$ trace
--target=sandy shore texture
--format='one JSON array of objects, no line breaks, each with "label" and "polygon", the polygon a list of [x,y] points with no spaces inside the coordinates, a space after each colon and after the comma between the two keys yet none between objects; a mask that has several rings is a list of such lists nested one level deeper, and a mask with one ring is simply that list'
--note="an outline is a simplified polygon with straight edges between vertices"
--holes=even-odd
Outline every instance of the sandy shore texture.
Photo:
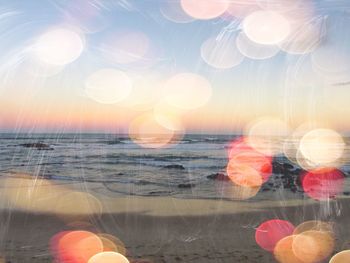
[{"label": "sandy shore texture", "polygon": [[[330,220],[336,223],[337,246],[335,251],[349,248],[350,232],[349,207],[347,198],[320,204],[316,201],[295,199],[280,199],[265,201],[257,199],[244,201],[178,199],[167,197],[144,197],[112,195],[104,191],[102,186],[98,184],[52,182],[36,180],[33,186],[28,187],[28,182],[33,183],[31,178],[13,180],[1,179],[1,193],[2,206],[1,210],[0,247],[4,262],[53,262],[49,247],[50,239],[57,233],[67,230],[86,230],[98,233],[107,233],[117,237],[124,243],[130,262],[143,262],[162,263],[185,262],[203,263],[232,262],[262,263],[275,262],[273,256],[259,247],[254,238],[256,227],[264,221],[277,218],[287,220],[296,225],[308,220]],[[63,199],[64,205],[60,204]],[[84,203],[88,199],[88,204]]]}]

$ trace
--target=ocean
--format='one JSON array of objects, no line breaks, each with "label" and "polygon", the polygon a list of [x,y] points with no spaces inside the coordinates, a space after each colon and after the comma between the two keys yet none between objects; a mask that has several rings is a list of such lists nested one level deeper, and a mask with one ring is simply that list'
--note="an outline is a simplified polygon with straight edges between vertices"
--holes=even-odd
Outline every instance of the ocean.
[{"label": "ocean", "polygon": [[[4,134],[0,134],[0,173],[16,177],[22,173],[28,174],[34,177],[70,182],[94,182],[101,183],[104,192],[125,195],[148,196],[170,196],[182,198],[215,199],[232,199],[230,191],[231,182],[212,180],[209,176],[219,173],[225,173],[228,157],[229,144],[240,136],[236,135],[187,135],[166,148],[156,149],[146,149],[134,143],[127,135],[95,134]],[[260,189],[261,192],[283,191],[286,186],[281,178],[273,174],[266,185],[270,187]],[[292,164],[295,170],[299,168],[281,155],[274,158],[274,162]],[[346,174],[348,166],[343,166],[342,171]],[[274,198],[265,194],[265,199]]]}]

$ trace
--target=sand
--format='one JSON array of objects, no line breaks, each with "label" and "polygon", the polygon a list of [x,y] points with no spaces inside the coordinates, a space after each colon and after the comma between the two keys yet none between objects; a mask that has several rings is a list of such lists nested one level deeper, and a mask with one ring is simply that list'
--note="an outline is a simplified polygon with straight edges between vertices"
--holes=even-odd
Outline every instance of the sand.
[{"label": "sand", "polygon": [[[90,212],[76,200],[70,200],[70,206],[75,207],[71,212],[61,213],[56,209],[46,208],[41,205],[35,206],[31,203],[29,209],[24,208],[23,203],[8,199],[8,189],[2,188],[1,193],[2,200],[1,217],[0,243],[1,253],[7,262],[52,262],[49,247],[50,238],[61,231],[68,230],[87,230],[95,232],[112,234],[122,240],[127,250],[127,255],[131,262],[142,259],[146,259],[153,263],[192,262],[196,263],[223,262],[243,262],[254,263],[275,262],[273,256],[259,247],[254,240],[255,229],[260,223],[273,218],[288,220],[296,225],[307,220],[316,219],[326,219],[336,221],[338,229],[337,250],[346,248],[350,239],[350,232],[348,216],[349,212],[348,199],[342,199],[321,205],[317,201],[295,199],[279,200],[259,200],[241,201],[178,199],[169,197],[144,197],[112,195],[104,191],[102,185],[89,183],[71,183],[64,185],[60,182],[54,182],[53,185],[60,184],[70,195],[72,190],[92,193],[99,203],[98,208],[94,203]],[[37,200],[44,200],[54,208],[51,198],[45,200],[41,190]],[[50,193],[54,192],[56,186],[50,185]],[[22,187],[20,193],[30,190]],[[15,186],[12,191],[20,191]],[[0,182],[5,186],[9,182]]]}]

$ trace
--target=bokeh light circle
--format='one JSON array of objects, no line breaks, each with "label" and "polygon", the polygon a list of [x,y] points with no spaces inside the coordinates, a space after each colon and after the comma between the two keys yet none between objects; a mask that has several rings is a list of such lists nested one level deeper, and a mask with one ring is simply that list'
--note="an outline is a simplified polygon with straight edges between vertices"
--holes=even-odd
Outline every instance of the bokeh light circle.
[{"label": "bokeh light circle", "polygon": [[120,105],[127,107],[133,110],[140,111],[144,111],[151,110],[157,102],[161,99],[163,86],[164,86],[164,77],[159,74],[151,72],[153,73],[141,74],[133,75],[129,73],[128,74],[132,82],[132,89],[128,97],[124,100],[120,102]]},{"label": "bokeh light circle", "polygon": [[293,251],[297,258],[298,258],[305,262],[320,262],[330,256],[334,249],[335,243],[333,235],[329,232],[317,231],[313,230],[309,230],[301,233],[301,234],[295,236],[292,247]]},{"label": "bokeh light circle", "polygon": [[255,151],[244,151],[230,156],[230,158],[229,166],[231,166],[230,171],[233,172],[234,167],[239,166],[237,167],[244,165],[244,166],[248,166],[252,168],[257,171],[262,179],[262,183],[267,182],[272,172],[272,165],[271,158],[267,157],[260,153]]},{"label": "bokeh light circle", "polygon": [[170,78],[165,84],[164,98],[167,103],[181,109],[192,110],[204,105],[208,102],[212,94],[212,90],[210,82],[202,76],[192,73],[180,73]]},{"label": "bokeh light circle", "polygon": [[242,31],[238,36],[236,40],[236,44],[239,51],[245,56],[252,59],[258,59],[258,60],[271,58],[272,57],[276,55],[280,50],[278,46],[274,45],[265,45],[259,44],[250,40]]},{"label": "bokeh light circle", "polygon": [[209,65],[215,68],[220,69],[227,69],[232,68],[240,64],[244,60],[244,56],[242,54],[237,48],[235,44],[236,38],[231,36],[227,37],[223,37],[218,39],[214,37],[208,39],[202,44],[201,49],[201,56],[204,61]]},{"label": "bokeh light circle", "polygon": [[232,159],[228,162],[227,169],[227,173],[230,179],[236,184],[240,186],[247,187],[259,187],[262,185],[263,181],[261,176],[259,172],[253,168],[248,165],[237,163],[236,160]]},{"label": "bokeh light circle", "polygon": [[39,60],[43,61],[45,63],[55,65],[64,65],[68,64],[72,62],[78,58],[82,52],[84,48],[84,41],[81,35],[69,29],[61,28],[57,28],[48,31],[40,36],[34,45],[34,49],[35,53]]},{"label": "bokeh light circle", "polygon": [[215,18],[221,15],[226,11],[229,6],[229,1],[225,0],[200,0],[202,1],[194,0],[181,0],[181,5],[184,11],[189,15],[197,19],[203,19],[201,20],[211,19]]},{"label": "bokeh light circle", "polygon": [[99,237],[91,232],[85,231],[69,231],[60,236],[56,236],[57,245],[55,247],[57,248],[56,255],[59,262],[82,263],[86,263],[94,255],[103,251],[103,245]]},{"label": "bokeh light circle", "polygon": [[[350,41],[348,28],[347,26],[350,20],[348,14],[345,13],[338,16],[333,16],[327,17],[327,32],[325,39],[311,55],[312,66],[315,72],[325,81],[329,83],[341,83],[350,81],[350,61],[349,57],[350,51]],[[339,28],[343,28],[343,30],[338,30]]]},{"label": "bokeh light circle", "polygon": [[306,263],[295,256],[292,247],[294,240],[295,236],[291,235],[283,238],[277,242],[273,252],[276,259],[279,263]]},{"label": "bokeh light circle", "polygon": [[333,233],[333,224],[326,222],[315,220],[310,220],[312,221],[307,221],[302,223],[296,227],[293,233],[295,235],[297,235],[306,231],[313,230]]},{"label": "bokeh light circle", "polygon": [[320,44],[322,40],[323,36],[322,30],[323,20],[312,23],[306,20],[301,20],[293,23],[291,32],[288,37],[284,41],[279,44],[279,47],[284,51],[291,54],[305,54],[313,52]]},{"label": "bokeh light circle", "polygon": [[85,83],[85,91],[88,97],[100,103],[107,104],[112,104],[121,101],[127,97],[130,93],[132,89],[132,82],[128,75],[121,71],[111,68],[104,68],[106,69],[101,69],[91,74],[87,79]]},{"label": "bokeh light circle", "polygon": [[187,23],[191,22],[195,20],[194,18],[185,13],[181,6],[180,0],[172,0],[168,1],[169,0],[163,2],[160,7],[160,10],[163,16],[167,19],[173,22],[178,23]]},{"label": "bokeh light circle", "polygon": [[89,259],[88,263],[129,263],[128,259],[121,254],[116,252],[102,252],[95,255]]},{"label": "bokeh light circle", "polygon": [[341,135],[334,131],[329,129],[316,129],[309,132],[304,135],[300,142],[300,150],[304,157],[310,161],[318,165],[329,165],[333,163],[339,159],[343,154],[344,149],[345,145],[344,141]]},{"label": "bokeh light circle", "polygon": [[312,198],[318,200],[326,200],[330,198],[334,198],[335,197],[342,192],[344,186],[344,182],[345,178],[342,172],[335,168],[319,168],[308,172],[303,176],[302,182],[302,186],[306,194]]},{"label": "bokeh light circle", "polygon": [[320,167],[318,165],[305,158],[301,152],[300,149],[297,149],[296,158],[297,164],[303,169],[307,171],[308,171],[318,168],[316,167]]},{"label": "bokeh light circle", "polygon": [[249,124],[246,129],[247,139],[248,144],[257,151],[262,153],[268,156],[272,156],[279,153],[283,152],[283,143],[286,138],[288,138],[290,132],[287,124],[282,120],[277,118],[267,117],[253,121]]},{"label": "bokeh light circle", "polygon": [[336,254],[330,259],[329,263],[341,263],[350,262],[350,250],[346,250],[342,251]]},{"label": "bokeh light circle", "polygon": [[175,131],[168,128],[159,123],[153,114],[148,114],[146,113],[136,118],[130,123],[129,128],[129,136],[133,141],[135,143],[145,148],[162,148],[171,145],[174,139],[176,139],[177,135]]},{"label": "bokeh light circle", "polygon": [[[257,151],[248,145],[247,141],[245,137],[241,137],[231,142],[228,148],[229,149],[228,154],[229,162],[227,166],[227,172],[230,177],[230,179],[238,185],[245,187],[260,188],[261,184],[267,182],[272,173],[272,156],[267,156]],[[243,183],[245,177],[249,178],[248,182]]]},{"label": "bokeh light circle", "polygon": [[230,15],[237,18],[243,18],[250,14],[251,13],[259,9],[260,9],[256,4],[255,2],[251,1],[241,1],[243,2],[236,1],[238,2],[234,1],[236,2],[231,2],[231,3],[226,12]]},{"label": "bokeh light circle", "polygon": [[289,22],[285,17],[278,13],[270,11],[257,11],[252,13],[244,19],[243,24],[243,28],[244,32],[249,39],[257,43],[262,44],[270,45],[277,44],[281,42],[287,38],[290,32],[290,26]]},{"label": "bokeh light circle", "polygon": [[125,256],[126,256],[127,252],[127,251],[123,242],[118,238],[110,234],[105,233],[101,233],[97,235],[101,240],[103,244],[103,250],[106,251],[110,251],[117,252]]},{"label": "bokeh light circle", "polygon": [[291,11],[296,9],[299,11],[297,8],[305,8],[305,6],[301,6],[300,3],[304,1],[301,0],[257,0],[255,1],[259,7],[263,9],[268,10],[284,13],[285,12]]},{"label": "bokeh light circle", "polygon": [[258,245],[265,250],[270,251],[274,251],[276,244],[283,238],[292,234],[294,230],[294,226],[289,222],[285,220],[275,219],[264,222],[256,229],[255,235],[255,239]]},{"label": "bokeh light circle", "polygon": [[175,132],[179,132],[183,133],[185,129],[178,115],[173,114],[166,112],[162,113],[158,111],[160,110],[158,109],[154,111],[154,117],[157,122],[164,127]]}]

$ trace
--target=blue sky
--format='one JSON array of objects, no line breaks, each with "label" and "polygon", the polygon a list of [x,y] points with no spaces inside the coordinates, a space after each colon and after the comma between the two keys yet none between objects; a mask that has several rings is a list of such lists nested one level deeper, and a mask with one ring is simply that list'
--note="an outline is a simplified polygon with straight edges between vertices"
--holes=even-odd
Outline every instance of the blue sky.
[{"label": "blue sky", "polygon": [[[25,1],[0,1],[0,32],[1,40],[0,47],[2,51],[0,55],[2,84],[0,90],[3,103],[2,118],[6,119],[4,129],[21,128],[19,124],[25,116],[23,109],[34,108],[42,102],[49,115],[59,115],[54,106],[43,103],[50,98],[62,105],[75,102],[79,104],[83,100],[84,81],[90,73],[100,68],[111,67],[137,75],[158,74],[162,76],[169,76],[182,72],[191,72],[203,76],[212,83],[213,93],[208,103],[201,108],[188,114],[187,124],[191,124],[188,130],[221,130],[229,130],[238,128],[253,118],[268,115],[277,116],[296,123],[311,120],[323,120],[343,129],[349,129],[339,118],[339,114],[345,114],[349,111],[341,99],[349,95],[345,87],[336,87],[332,93],[333,105],[339,104],[339,108],[331,109],[326,105],[330,84],[319,80],[315,76],[313,82],[297,86],[294,81],[290,81],[290,72],[295,72],[303,61],[307,61],[310,54],[295,55],[280,51],[276,56],[263,60],[245,58],[241,65],[225,70],[214,68],[203,60],[200,52],[202,43],[210,37],[219,37],[223,33],[235,36],[242,31],[241,19],[229,19],[221,17],[208,20],[198,20],[188,23],[175,23],[166,19],[159,10],[165,1],[146,0],[130,1],[125,0],[115,1],[90,0],[82,1]],[[85,46],[79,58],[65,67],[61,73],[44,80],[33,80],[35,88],[29,88],[25,78],[21,78],[19,66],[22,62],[21,53],[44,32],[54,26],[66,25],[75,21],[76,16],[87,16],[91,11],[95,17],[85,25],[92,32],[84,32]],[[144,33],[151,41],[156,54],[151,65],[119,64],[109,60],[101,52],[101,45],[110,36],[124,30]],[[325,19],[327,23],[327,33],[341,41],[350,41],[349,36],[344,30],[348,22],[347,5],[345,1],[314,1],[312,19]],[[105,110],[106,105],[95,105],[91,102],[83,101],[84,107],[91,107],[91,112],[97,108]],[[22,89],[25,93],[19,101],[24,105],[21,113],[16,96]],[[123,105],[113,105],[113,111],[127,111]],[[46,125],[40,124],[39,116],[37,125],[45,129]],[[205,122],[202,116],[207,114],[209,120]],[[123,118],[122,125],[126,125],[127,120]],[[35,110],[30,117],[35,119]]]}]

